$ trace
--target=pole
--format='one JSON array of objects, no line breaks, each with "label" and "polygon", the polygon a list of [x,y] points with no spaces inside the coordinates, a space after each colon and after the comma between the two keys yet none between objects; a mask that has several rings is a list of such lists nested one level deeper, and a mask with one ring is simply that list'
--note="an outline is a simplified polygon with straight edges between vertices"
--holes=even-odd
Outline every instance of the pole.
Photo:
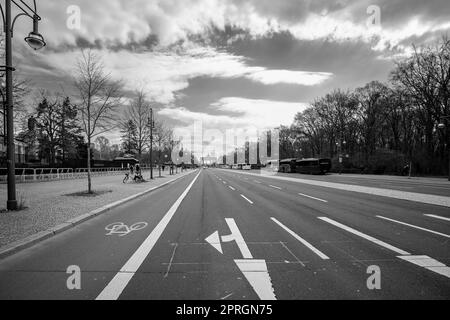
[{"label": "pole", "polygon": [[150,147],[150,179],[153,180],[153,151],[152,153],[153,145],[153,110],[154,109],[150,108]]},{"label": "pole", "polygon": [[7,166],[8,170],[7,187],[8,191],[7,210],[17,210],[16,190],[15,183],[15,156],[14,133],[13,103],[12,62],[12,49],[11,10],[11,0],[5,0],[5,33],[6,79],[6,98],[7,120]]}]

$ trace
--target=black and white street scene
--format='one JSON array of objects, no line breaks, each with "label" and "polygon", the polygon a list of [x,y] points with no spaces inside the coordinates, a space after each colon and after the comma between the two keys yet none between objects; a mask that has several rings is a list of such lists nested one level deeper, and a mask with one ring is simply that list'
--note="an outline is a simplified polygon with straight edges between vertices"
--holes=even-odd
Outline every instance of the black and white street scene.
[{"label": "black and white street scene", "polygon": [[[446,0],[241,0],[1,0],[0,86],[0,300],[160,300],[180,303],[170,314],[206,318],[215,315],[275,315],[278,300],[450,300],[450,2]],[[220,301],[224,309],[192,306],[192,301]]]}]

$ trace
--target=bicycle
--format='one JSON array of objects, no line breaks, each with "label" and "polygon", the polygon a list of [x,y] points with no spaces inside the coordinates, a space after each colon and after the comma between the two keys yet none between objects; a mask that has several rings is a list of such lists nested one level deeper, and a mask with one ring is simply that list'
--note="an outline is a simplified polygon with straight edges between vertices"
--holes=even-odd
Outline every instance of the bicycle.
[{"label": "bicycle", "polygon": [[129,179],[129,173],[125,173],[125,177],[124,177],[123,181],[124,185]]}]

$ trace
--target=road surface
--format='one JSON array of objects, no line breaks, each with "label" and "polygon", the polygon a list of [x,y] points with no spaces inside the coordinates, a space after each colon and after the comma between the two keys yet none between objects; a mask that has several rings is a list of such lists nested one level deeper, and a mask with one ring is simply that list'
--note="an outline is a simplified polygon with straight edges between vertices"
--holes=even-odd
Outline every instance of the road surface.
[{"label": "road surface", "polygon": [[15,255],[0,261],[0,299],[211,299],[216,300],[251,299],[450,299],[450,209],[445,207],[275,179],[268,177],[257,177],[230,170],[207,169],[196,171],[165,187],[124,205]]}]

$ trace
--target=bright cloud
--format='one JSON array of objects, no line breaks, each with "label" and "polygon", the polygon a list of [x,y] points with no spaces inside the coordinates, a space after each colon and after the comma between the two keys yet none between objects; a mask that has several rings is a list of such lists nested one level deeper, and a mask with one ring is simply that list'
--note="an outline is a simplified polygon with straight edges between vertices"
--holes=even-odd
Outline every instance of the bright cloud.
[{"label": "bright cloud", "polygon": [[[269,70],[263,67],[248,66],[244,57],[217,51],[211,48],[194,47],[179,52],[169,51],[159,51],[139,53],[124,50],[118,51],[95,51],[98,55],[102,57],[106,67],[115,79],[124,79],[125,89],[132,91],[143,87],[147,92],[148,96],[160,103],[169,104],[175,100],[176,92],[189,87],[189,79],[201,77],[235,78],[242,77],[268,85],[279,83],[286,83],[306,85],[316,85],[328,79],[332,74],[297,71],[279,70]],[[72,70],[68,70],[67,66],[74,66],[79,52],[62,53],[54,52],[41,56],[53,69],[66,70],[67,74],[71,74]]]},{"label": "bright cloud", "polygon": [[229,115],[218,115],[205,112],[193,112],[183,108],[167,108],[159,112],[158,114],[187,124],[191,124],[195,121],[201,121],[205,127],[212,128],[226,129],[235,128],[246,128],[255,127],[259,129],[270,128],[274,128],[280,125],[290,125],[296,113],[303,111],[308,105],[304,103],[297,103],[278,101],[238,98],[240,97],[229,97],[221,99],[210,106],[210,111],[215,113],[219,111]]},{"label": "bright cloud", "polygon": [[[422,3],[415,1],[414,6],[418,8],[417,16],[412,16],[410,10],[405,10],[410,4],[410,0],[399,0],[394,3],[386,0],[341,0],[337,1],[301,0],[268,1],[264,0],[163,0],[47,0],[38,2],[39,12],[44,16],[40,27],[51,47],[63,44],[76,45],[79,36],[92,43],[100,42],[103,46],[128,44],[146,41],[150,35],[156,36],[163,47],[182,41],[187,41],[191,35],[205,34],[215,28],[223,31],[228,24],[244,30],[254,37],[261,37],[273,32],[288,31],[298,39],[306,40],[329,39],[344,41],[357,39],[372,43],[375,42],[374,47],[391,47],[412,36],[419,36],[425,32],[432,32],[438,30],[449,30],[447,9],[445,0],[435,0]],[[81,11],[81,30],[70,30],[66,25],[68,17],[67,8],[72,5],[77,5]],[[381,16],[381,27],[372,29],[365,26],[369,16],[366,9],[371,5],[379,5]],[[21,33],[29,32],[29,25],[20,24]]]}]

